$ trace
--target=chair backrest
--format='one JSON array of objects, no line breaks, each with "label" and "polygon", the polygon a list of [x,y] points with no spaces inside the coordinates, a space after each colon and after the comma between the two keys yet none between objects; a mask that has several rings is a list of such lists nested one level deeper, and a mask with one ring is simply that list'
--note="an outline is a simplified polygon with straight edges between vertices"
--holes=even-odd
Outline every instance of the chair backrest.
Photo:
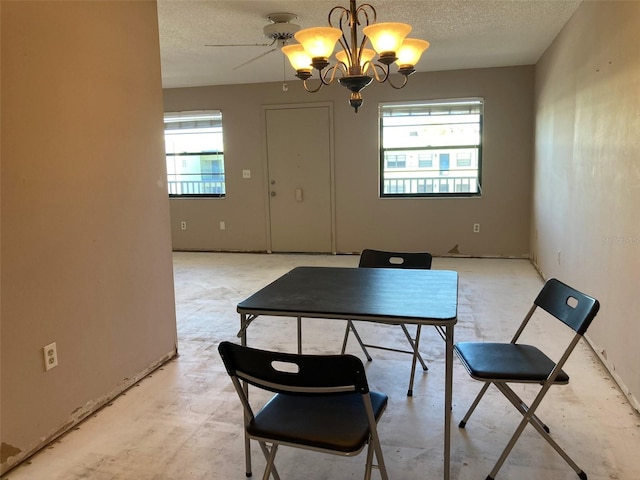
[{"label": "chair backrest", "polygon": [[393,268],[416,269],[430,269],[432,262],[432,254],[425,252],[393,252],[368,249],[364,249],[361,254],[359,263],[359,267],[363,268]]},{"label": "chair backrest", "polygon": [[225,341],[220,343],[218,349],[228,374],[261,388],[278,393],[294,393],[311,395],[337,393],[368,393],[369,389],[363,364],[360,359],[352,355],[311,355],[286,353],[262,350],[244,346]]},{"label": "chair backrest", "polygon": [[552,278],[547,281],[535,300],[534,304],[543,309],[567,325],[579,334],[584,335],[599,310],[600,304],[597,300],[585,294],[580,292],[558,280]]}]

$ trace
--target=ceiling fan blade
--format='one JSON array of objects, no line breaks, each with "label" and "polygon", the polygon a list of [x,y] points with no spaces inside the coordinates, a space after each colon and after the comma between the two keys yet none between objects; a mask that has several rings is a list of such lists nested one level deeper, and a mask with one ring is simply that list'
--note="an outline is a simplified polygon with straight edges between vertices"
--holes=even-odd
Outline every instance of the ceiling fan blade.
[{"label": "ceiling fan blade", "polygon": [[243,44],[205,44],[205,46],[212,47],[247,47],[258,46],[262,47],[267,46],[272,46],[276,43],[277,39],[272,39],[274,40],[270,43],[265,43]]},{"label": "ceiling fan blade", "polygon": [[245,62],[233,68],[232,70],[236,70],[242,67],[267,55],[268,54],[278,50],[278,48],[276,47],[265,52]]}]

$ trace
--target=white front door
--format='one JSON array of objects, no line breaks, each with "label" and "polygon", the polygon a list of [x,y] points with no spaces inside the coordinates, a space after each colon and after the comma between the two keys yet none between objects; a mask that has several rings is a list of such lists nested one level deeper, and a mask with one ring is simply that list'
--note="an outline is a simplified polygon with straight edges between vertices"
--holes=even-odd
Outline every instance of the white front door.
[{"label": "white front door", "polygon": [[269,107],[265,108],[266,136],[271,252],[300,252],[329,253],[334,251],[333,237],[331,157],[332,147],[330,104],[317,106],[283,107]]}]

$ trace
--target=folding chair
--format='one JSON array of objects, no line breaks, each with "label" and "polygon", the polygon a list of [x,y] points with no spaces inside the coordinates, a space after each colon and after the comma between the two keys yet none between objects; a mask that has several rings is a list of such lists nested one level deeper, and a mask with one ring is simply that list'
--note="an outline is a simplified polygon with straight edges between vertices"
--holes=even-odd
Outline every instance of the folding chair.
[{"label": "folding chair", "polygon": [[[574,470],[582,480],[588,477],[552,438],[549,429],[535,413],[543,398],[552,385],[560,385],[569,383],[569,376],[561,369],[599,311],[599,302],[592,298],[555,279],[551,279],[546,282],[510,343],[484,343],[462,342],[454,345],[454,350],[471,377],[486,382],[459,425],[460,428],[464,428],[472,413],[491,384],[496,386],[523,416],[516,430],[490,473],[486,478],[490,480],[494,479],[527,424],[531,424],[542,436]],[[565,324],[575,332],[568,346],[557,363],[535,346],[518,343],[519,338],[538,307]],[[510,383],[539,383],[541,388],[529,407],[509,386]]]},{"label": "folding chair", "polygon": [[[432,262],[432,254],[425,252],[393,252],[368,249],[362,251],[359,263],[359,268],[390,268],[413,269],[430,269]],[[412,337],[405,324],[399,324],[410,346],[411,350],[404,350],[377,345],[364,343],[352,320],[348,320],[343,341],[341,353],[345,353],[350,332],[353,333],[368,361],[373,361],[366,347],[377,349],[411,354],[413,357],[408,396],[412,396],[413,384],[415,374],[416,360],[419,361],[424,371],[429,370],[419,351],[419,339],[421,331],[421,325],[417,326],[415,337]]]},{"label": "folding chair", "polygon": [[[274,464],[276,453],[281,445],[345,456],[356,456],[368,445],[364,480],[370,479],[372,468],[377,466],[383,480],[388,479],[377,430],[377,422],[386,408],[388,397],[382,393],[370,392],[362,362],[357,357],[350,355],[306,355],[274,352],[255,349],[223,341],[219,346],[219,352],[244,408],[246,446],[251,439],[258,441],[267,462],[262,480],[267,480],[272,474],[275,480],[280,478]],[[255,415],[249,399],[247,384],[276,393]],[[247,449],[246,465],[247,477],[251,476],[251,464]],[[374,452],[377,460],[377,465],[372,464]]]}]

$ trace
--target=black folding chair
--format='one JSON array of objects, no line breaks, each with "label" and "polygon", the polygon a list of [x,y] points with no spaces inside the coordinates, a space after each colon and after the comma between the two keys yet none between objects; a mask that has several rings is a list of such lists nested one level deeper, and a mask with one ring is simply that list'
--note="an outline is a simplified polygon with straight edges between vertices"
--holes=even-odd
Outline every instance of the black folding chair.
[{"label": "black folding chair", "polygon": [[[361,254],[359,264],[359,268],[391,268],[414,269],[430,269],[432,262],[432,254],[425,252],[393,252],[368,249],[364,249]],[[378,345],[364,343],[352,320],[348,320],[343,341],[341,353],[345,353],[348,340],[350,333],[353,333],[368,361],[373,361],[366,347],[377,349],[411,354],[413,357],[408,395],[412,397],[413,383],[415,374],[416,360],[419,361],[424,371],[429,370],[419,351],[419,339],[421,331],[421,326],[417,325],[415,337],[412,337],[405,324],[399,324],[403,331],[412,350],[404,350]]]},{"label": "black folding chair", "polygon": [[[555,279],[551,279],[546,282],[510,343],[485,343],[463,342],[454,345],[454,350],[471,377],[485,383],[458,427],[464,428],[472,413],[491,384],[496,386],[523,416],[521,421],[491,472],[486,478],[490,480],[494,479],[527,424],[531,424],[574,470],[582,480],[586,480],[587,476],[553,439],[549,433],[549,429],[535,413],[537,408],[552,385],[565,384],[569,383],[569,376],[561,369],[599,311],[599,302],[592,298]],[[538,307],[565,324],[575,332],[568,346],[557,362],[553,360],[535,346],[518,343],[519,338]],[[509,386],[510,383],[539,383],[542,387],[529,407]]]},{"label": "black folding chair", "polygon": [[[372,468],[377,467],[383,480],[388,479],[377,430],[377,422],[386,408],[388,397],[382,393],[370,392],[362,362],[357,357],[350,355],[308,355],[284,353],[260,350],[223,341],[218,347],[223,362],[243,405],[245,422],[245,439],[258,441],[267,463],[262,480],[267,480],[272,474],[275,480],[280,478],[274,464],[275,456],[280,445],[345,456],[358,455],[368,443],[365,478],[370,480]],[[255,413],[249,400],[247,383],[276,394]],[[246,475],[251,476],[250,458],[247,453]],[[373,463],[374,452],[377,460],[377,466]],[[301,478],[309,475],[300,473]]]}]

